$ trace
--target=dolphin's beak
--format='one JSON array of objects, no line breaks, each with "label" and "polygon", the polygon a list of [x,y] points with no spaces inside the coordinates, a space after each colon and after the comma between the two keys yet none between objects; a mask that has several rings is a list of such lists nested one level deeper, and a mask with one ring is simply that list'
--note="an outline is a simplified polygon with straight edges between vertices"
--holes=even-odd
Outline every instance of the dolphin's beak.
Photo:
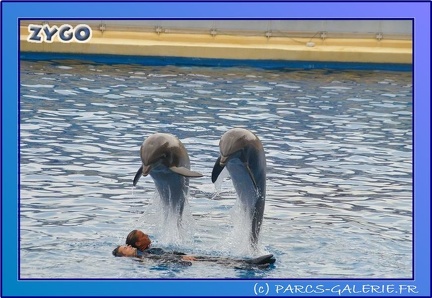
[{"label": "dolphin's beak", "polygon": [[142,176],[143,174],[143,176],[147,176],[150,172],[152,170],[152,166],[150,165],[146,165],[148,166],[143,166]]},{"label": "dolphin's beak", "polygon": [[226,157],[221,155],[219,165],[220,163],[220,166],[224,167],[228,161],[229,157]]},{"label": "dolphin's beak", "polygon": [[146,166],[142,165],[137,172],[134,178],[133,182],[133,186],[137,186],[136,185],[139,180],[141,176],[147,176],[151,170],[153,168],[150,165]]}]

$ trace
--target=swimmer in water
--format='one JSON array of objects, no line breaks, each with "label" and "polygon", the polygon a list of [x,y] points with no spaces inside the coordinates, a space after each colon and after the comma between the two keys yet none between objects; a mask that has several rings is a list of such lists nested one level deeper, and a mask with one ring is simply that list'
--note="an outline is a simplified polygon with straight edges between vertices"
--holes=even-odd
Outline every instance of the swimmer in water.
[{"label": "swimmer in water", "polygon": [[126,238],[126,245],[118,245],[112,252],[112,254],[117,257],[134,257],[143,260],[148,259],[155,260],[161,263],[177,263],[183,265],[190,266],[195,262],[210,262],[233,267],[237,269],[255,269],[253,268],[263,269],[268,267],[276,261],[272,254],[270,254],[255,258],[240,260],[217,257],[186,255],[185,253],[173,251],[169,252],[159,248],[155,248],[151,247],[151,241],[148,235],[139,230],[132,230]]}]

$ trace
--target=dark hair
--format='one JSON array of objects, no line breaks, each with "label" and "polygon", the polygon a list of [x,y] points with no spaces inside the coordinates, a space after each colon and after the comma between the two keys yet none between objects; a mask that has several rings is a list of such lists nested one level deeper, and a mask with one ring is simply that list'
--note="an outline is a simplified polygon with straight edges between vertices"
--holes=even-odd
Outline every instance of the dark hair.
[{"label": "dark hair", "polygon": [[116,247],[112,252],[112,254],[116,257],[117,257],[121,256],[118,251],[119,251],[120,245]]},{"label": "dark hair", "polygon": [[128,235],[126,239],[126,243],[127,245],[131,245],[132,247],[137,248],[136,243],[138,240],[137,234],[138,230],[132,230]]}]

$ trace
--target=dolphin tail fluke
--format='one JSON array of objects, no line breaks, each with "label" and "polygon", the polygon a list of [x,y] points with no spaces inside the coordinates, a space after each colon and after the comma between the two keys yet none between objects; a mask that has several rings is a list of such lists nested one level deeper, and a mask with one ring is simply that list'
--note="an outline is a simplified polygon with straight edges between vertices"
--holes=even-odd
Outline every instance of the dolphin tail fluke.
[{"label": "dolphin tail fluke", "polygon": [[173,172],[186,177],[190,177],[192,178],[197,177],[201,177],[204,176],[200,173],[193,171],[190,170],[184,167],[177,167],[173,166],[173,167],[168,168]]},{"label": "dolphin tail fluke", "polygon": [[143,166],[141,166],[138,170],[134,178],[133,182],[133,186],[137,186],[136,185],[143,173]]},{"label": "dolphin tail fluke", "polygon": [[215,183],[220,174],[224,168],[225,167],[220,165],[221,157],[222,156],[219,156],[215,163],[214,168],[213,166],[212,177],[212,182]]}]

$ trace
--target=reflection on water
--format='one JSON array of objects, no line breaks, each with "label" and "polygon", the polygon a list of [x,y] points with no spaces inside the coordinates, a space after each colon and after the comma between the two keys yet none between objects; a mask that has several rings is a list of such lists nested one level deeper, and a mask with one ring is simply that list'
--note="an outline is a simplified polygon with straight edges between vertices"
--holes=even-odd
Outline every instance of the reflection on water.
[{"label": "reflection on water", "polygon": [[[171,278],[226,277],[255,278],[412,277],[412,79],[410,72],[306,70],[295,69],[267,70],[251,68],[227,68],[124,65],[112,65],[63,60],[36,62],[21,60],[20,114],[20,277],[55,277]],[[200,264],[185,268],[140,264],[132,260],[112,257],[111,250],[123,241],[130,229],[138,228],[149,232],[156,246],[171,247],[190,253],[245,257],[236,240],[241,233],[236,222],[235,192],[229,178],[215,187],[211,182],[211,171],[218,154],[219,137],[227,130],[235,126],[248,128],[256,133],[262,141],[267,155],[267,199],[261,238],[261,253],[273,253],[277,259],[275,267],[268,271],[247,273],[228,268],[213,268]],[[141,179],[137,188],[132,189],[132,180],[140,164],[139,148],[145,137],[154,132],[168,132],[179,136],[189,152],[193,169],[205,175],[190,181],[191,193],[186,207],[184,229],[180,243],[172,243],[168,230],[160,224],[160,208],[151,177]]]}]

